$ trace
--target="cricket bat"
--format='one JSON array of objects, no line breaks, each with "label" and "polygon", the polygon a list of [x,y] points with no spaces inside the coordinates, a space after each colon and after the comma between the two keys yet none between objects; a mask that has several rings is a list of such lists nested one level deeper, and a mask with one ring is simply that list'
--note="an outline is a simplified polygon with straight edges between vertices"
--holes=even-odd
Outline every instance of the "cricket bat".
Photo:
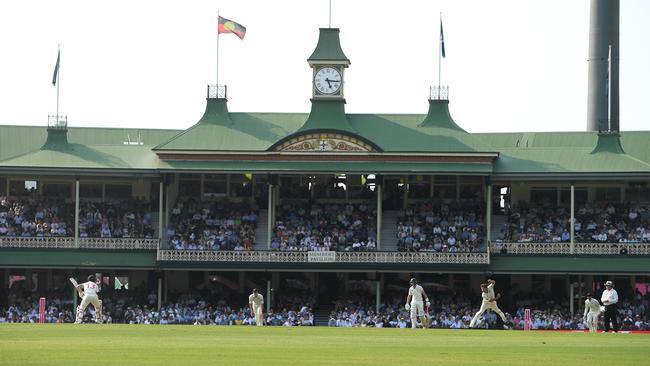
[{"label": "cricket bat", "polygon": [[72,277],[70,277],[69,280],[72,283],[80,298],[83,298],[83,292],[79,289],[77,288],[78,284],[76,280]]}]

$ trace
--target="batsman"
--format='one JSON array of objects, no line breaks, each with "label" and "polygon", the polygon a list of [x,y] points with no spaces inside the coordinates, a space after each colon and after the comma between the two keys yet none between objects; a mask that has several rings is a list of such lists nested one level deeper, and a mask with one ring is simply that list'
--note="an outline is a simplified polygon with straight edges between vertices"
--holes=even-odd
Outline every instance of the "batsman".
[{"label": "batsman", "polygon": [[76,317],[75,324],[80,324],[82,321],[83,315],[88,304],[92,304],[95,310],[95,323],[102,323],[102,301],[98,298],[98,293],[100,289],[95,275],[89,275],[86,282],[81,284],[77,284],[75,278],[70,278],[70,280],[73,284],[79,295],[82,299],[81,304],[78,305],[76,311]]}]

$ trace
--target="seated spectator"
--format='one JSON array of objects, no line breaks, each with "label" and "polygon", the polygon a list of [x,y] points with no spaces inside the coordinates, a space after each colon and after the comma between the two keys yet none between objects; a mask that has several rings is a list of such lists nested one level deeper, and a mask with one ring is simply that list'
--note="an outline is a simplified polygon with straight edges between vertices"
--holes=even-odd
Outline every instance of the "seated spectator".
[{"label": "seated spectator", "polygon": [[410,206],[398,213],[398,222],[397,231],[398,251],[457,252],[469,252],[483,250],[484,235],[484,223],[482,211],[483,203],[475,200],[463,200],[455,204],[449,204],[434,202],[427,202]]},{"label": "seated spectator", "polygon": [[228,250],[247,251],[252,250],[255,242],[255,230],[257,222],[257,212],[246,203],[211,202],[201,202],[191,199],[186,199],[178,202],[171,212],[170,223],[166,231],[170,247],[179,250]]},{"label": "seated spectator", "polygon": [[349,251],[367,251],[376,249],[376,211],[365,204],[356,205],[348,204],[314,204],[310,205],[290,202],[285,202],[278,210],[271,245],[272,250],[289,251],[328,251],[332,250]]}]

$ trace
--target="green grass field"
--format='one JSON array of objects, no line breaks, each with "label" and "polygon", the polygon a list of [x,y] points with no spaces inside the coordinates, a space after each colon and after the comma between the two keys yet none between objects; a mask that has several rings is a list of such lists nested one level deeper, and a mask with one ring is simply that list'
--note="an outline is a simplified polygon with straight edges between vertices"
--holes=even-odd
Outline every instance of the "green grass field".
[{"label": "green grass field", "polygon": [[627,365],[650,365],[650,334],[606,334],[465,330],[430,330],[353,328],[349,329],[318,327],[314,328],[250,327],[110,325],[74,325],[0,324],[0,365],[221,365],[469,365],[483,364],[502,365],[570,365],[574,364]]}]

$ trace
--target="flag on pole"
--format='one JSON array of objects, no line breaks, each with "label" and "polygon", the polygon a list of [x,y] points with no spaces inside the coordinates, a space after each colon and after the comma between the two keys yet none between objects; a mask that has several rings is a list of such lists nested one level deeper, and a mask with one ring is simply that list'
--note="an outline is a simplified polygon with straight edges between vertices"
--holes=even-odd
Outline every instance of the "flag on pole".
[{"label": "flag on pole", "polygon": [[444,36],[443,31],[443,27],[442,20],[440,20],[440,48],[442,57],[444,58],[446,57],[445,53]]},{"label": "flag on pole", "polygon": [[54,87],[55,86],[57,81],[59,68],[60,62],[60,49],[58,52],[57,59],[53,75],[52,83]]},{"label": "flag on pole", "polygon": [[218,21],[218,34],[225,33],[232,33],[239,37],[242,41],[246,32],[246,28],[240,24],[235,22],[219,16]]}]

